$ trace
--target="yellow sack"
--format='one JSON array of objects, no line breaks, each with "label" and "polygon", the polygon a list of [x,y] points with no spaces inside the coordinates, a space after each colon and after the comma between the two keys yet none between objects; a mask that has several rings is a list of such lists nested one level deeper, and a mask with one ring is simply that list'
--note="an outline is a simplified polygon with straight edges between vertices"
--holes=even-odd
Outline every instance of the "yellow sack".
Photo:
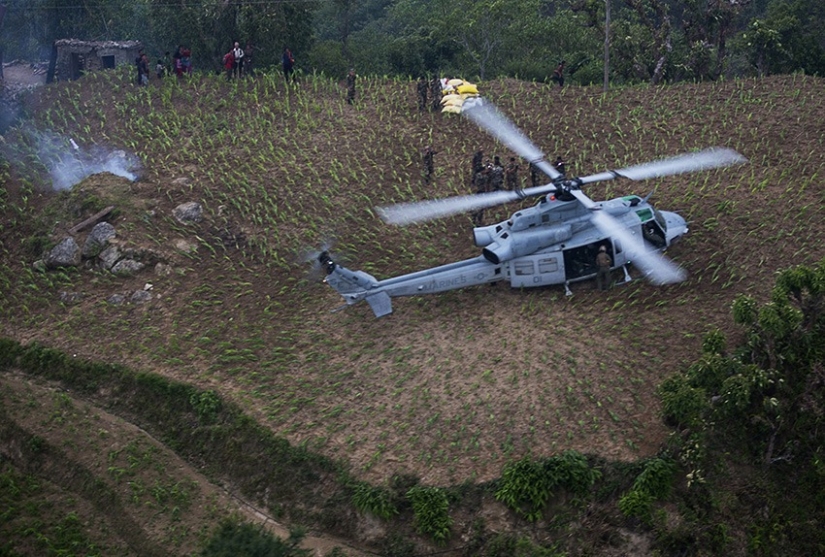
[{"label": "yellow sack", "polygon": [[441,113],[449,113],[460,114],[462,109],[461,110],[461,106],[453,105],[449,105],[451,106],[446,106],[442,109]]},{"label": "yellow sack", "polygon": [[459,86],[466,82],[461,79],[451,79],[446,83],[449,85],[455,87]]},{"label": "yellow sack", "polygon": [[455,94],[448,94],[443,97],[440,102],[443,105],[454,103],[457,101],[461,101],[462,99],[463,98],[459,95]]},{"label": "yellow sack", "polygon": [[459,94],[478,94],[478,90],[476,85],[466,83],[459,86],[458,85],[457,90]]}]

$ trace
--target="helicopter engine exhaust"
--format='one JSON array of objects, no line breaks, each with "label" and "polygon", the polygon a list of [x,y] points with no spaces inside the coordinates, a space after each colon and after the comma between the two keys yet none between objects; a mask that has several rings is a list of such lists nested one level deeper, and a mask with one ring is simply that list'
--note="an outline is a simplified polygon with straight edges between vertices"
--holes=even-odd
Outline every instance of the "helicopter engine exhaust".
[{"label": "helicopter engine exhaust", "polygon": [[549,229],[535,228],[522,231],[504,231],[482,250],[483,257],[488,261],[494,264],[499,264],[517,257],[531,254],[540,249],[565,241],[572,236],[572,228],[569,224]]}]

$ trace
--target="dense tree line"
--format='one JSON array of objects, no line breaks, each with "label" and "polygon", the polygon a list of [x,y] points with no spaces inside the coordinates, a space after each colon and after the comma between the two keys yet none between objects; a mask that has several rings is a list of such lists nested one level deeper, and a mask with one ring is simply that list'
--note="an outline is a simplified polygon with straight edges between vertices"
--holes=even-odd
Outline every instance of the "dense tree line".
[{"label": "dense tree line", "polygon": [[343,76],[351,65],[363,74],[415,75],[437,73],[484,79],[506,76],[545,81],[561,59],[566,60],[571,81],[582,84],[601,82],[604,68],[605,8],[610,1],[610,76],[614,82],[701,80],[730,76],[796,72],[825,75],[825,5],[819,0],[498,0],[490,3],[471,0],[336,0],[329,1],[203,0],[6,0],[5,20],[0,37],[6,60],[47,58],[52,41],[63,38],[94,40],[142,40],[152,55],[170,51],[182,43],[192,49],[196,68],[218,70],[222,55],[235,40],[253,43],[258,67],[279,64],[282,49],[288,45],[297,56],[299,69]]}]

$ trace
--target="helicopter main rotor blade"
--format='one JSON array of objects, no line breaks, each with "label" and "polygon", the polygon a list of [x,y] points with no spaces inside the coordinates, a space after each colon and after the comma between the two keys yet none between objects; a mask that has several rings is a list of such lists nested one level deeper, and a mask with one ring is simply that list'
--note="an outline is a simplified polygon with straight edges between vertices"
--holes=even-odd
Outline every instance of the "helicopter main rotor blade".
[{"label": "helicopter main rotor blade", "polygon": [[495,206],[529,197],[548,193],[556,190],[556,186],[552,183],[547,185],[528,188],[524,190],[492,192],[416,202],[403,203],[376,208],[381,218],[388,224],[403,226],[414,223],[427,221]]},{"label": "helicopter main rotor blade", "polygon": [[562,175],[550,164],[546,161],[543,153],[505,116],[491,103],[485,99],[478,99],[471,103],[466,102],[461,113],[526,160],[532,163],[553,180]]},{"label": "helicopter main rotor blade", "polygon": [[724,167],[747,162],[746,158],[734,150],[729,148],[716,147],[692,153],[688,153],[669,158],[628,167],[620,170],[603,172],[578,179],[582,185],[599,181],[610,180],[618,177],[622,177],[634,180],[640,180]]},{"label": "helicopter main rotor blade", "polygon": [[605,234],[609,234],[614,240],[618,240],[624,248],[629,260],[644,273],[646,279],[656,285],[671,284],[681,282],[686,278],[687,274],[684,270],[665,257],[661,255],[652,248],[648,248],[644,241],[633,235],[615,219],[603,211],[594,211],[592,217],[593,224]]},{"label": "helicopter main rotor blade", "polygon": [[579,190],[572,190],[571,193],[586,207],[591,210],[591,222],[606,236],[619,241],[628,257],[634,265],[642,270],[647,280],[657,285],[677,283],[683,281],[687,275],[683,269],[645,244],[642,239],[630,233],[627,228],[609,214],[603,211],[587,196]]}]

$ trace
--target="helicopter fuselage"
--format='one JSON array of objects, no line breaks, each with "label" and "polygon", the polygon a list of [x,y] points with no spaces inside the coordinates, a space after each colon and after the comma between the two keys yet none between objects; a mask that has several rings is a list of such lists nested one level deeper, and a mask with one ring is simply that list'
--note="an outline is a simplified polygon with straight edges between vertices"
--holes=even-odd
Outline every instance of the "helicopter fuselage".
[{"label": "helicopter fuselage", "polygon": [[626,265],[631,263],[619,239],[606,237],[591,222],[592,211],[604,211],[620,222],[630,235],[643,237],[648,250],[661,252],[688,231],[685,221],[679,214],[654,209],[647,201],[637,196],[627,196],[602,202],[589,209],[577,201],[563,201],[548,195],[534,206],[517,211],[507,220],[493,225],[473,228],[475,245],[482,248],[482,254],[477,257],[379,281],[363,271],[352,271],[337,264],[325,253],[318,258],[327,270],[326,282],[341,294],[349,305],[365,299],[378,317],[392,312],[391,297],[429,294],[506,280],[515,288],[544,286],[563,284],[569,294],[569,284],[594,277],[597,271],[595,262],[599,247],[605,246],[613,262],[613,269],[623,267],[625,280],[630,280]]}]

